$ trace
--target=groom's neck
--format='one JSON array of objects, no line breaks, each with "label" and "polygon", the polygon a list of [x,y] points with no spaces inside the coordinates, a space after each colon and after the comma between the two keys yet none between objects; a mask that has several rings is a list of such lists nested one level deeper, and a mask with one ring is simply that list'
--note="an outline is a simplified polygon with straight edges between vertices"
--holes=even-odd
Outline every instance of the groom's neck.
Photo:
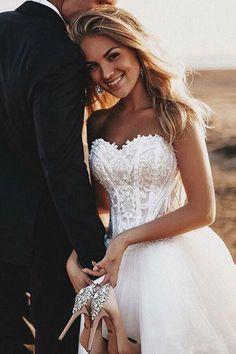
[{"label": "groom's neck", "polygon": [[59,11],[61,14],[62,12],[62,10],[63,0],[46,0],[48,1],[54,5]]}]

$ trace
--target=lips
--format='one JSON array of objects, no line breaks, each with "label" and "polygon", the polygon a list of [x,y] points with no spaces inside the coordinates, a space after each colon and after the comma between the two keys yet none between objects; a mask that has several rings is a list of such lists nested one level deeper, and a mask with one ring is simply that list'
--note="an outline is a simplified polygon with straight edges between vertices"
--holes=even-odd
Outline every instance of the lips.
[{"label": "lips", "polygon": [[114,89],[118,87],[120,82],[123,78],[124,76],[124,72],[123,74],[116,78],[117,79],[107,81],[106,83],[107,85],[108,86],[112,89]]}]

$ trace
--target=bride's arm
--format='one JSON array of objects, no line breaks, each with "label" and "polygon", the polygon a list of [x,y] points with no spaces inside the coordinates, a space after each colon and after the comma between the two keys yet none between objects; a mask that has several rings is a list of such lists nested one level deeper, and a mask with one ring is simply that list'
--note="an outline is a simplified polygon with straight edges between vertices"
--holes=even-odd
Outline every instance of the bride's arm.
[{"label": "bride's arm", "polygon": [[185,132],[183,137],[175,142],[174,147],[176,151],[176,155],[181,176],[187,197],[187,204],[180,208],[168,214],[162,216],[150,222],[129,230],[121,235],[127,245],[143,242],[163,239],[178,235],[194,229],[208,225],[213,223],[215,218],[215,196],[211,170],[205,140],[199,127],[196,124]]},{"label": "bride's arm", "polygon": [[187,204],[180,208],[168,214],[162,216],[152,221],[125,231],[111,241],[105,257],[94,268],[94,272],[102,268],[109,269],[109,273],[104,282],[106,282],[109,276],[109,281],[115,285],[119,267],[124,251],[130,245],[150,241],[159,240],[172,237],[203,226],[213,223],[215,216],[215,198],[214,189],[210,165],[205,141],[201,131],[197,124],[186,130],[182,138],[176,141],[174,145],[179,168],[184,186],[187,196]]}]

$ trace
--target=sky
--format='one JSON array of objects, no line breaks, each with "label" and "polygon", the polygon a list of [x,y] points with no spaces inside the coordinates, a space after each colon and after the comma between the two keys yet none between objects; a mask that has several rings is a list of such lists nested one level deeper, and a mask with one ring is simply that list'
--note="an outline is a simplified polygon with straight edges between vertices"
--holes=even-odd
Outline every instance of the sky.
[{"label": "sky", "polygon": [[[236,0],[153,0],[118,0],[118,6],[126,9],[133,13],[144,25],[149,32],[155,35],[161,44],[172,56],[176,56],[186,63],[187,66],[195,68],[236,68]],[[13,9],[24,1],[19,0],[0,0],[0,12]]]}]

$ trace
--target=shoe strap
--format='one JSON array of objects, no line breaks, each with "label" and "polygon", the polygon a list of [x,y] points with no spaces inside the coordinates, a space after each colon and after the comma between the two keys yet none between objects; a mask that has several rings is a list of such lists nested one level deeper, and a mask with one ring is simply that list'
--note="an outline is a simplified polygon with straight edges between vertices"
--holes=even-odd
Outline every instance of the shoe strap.
[{"label": "shoe strap", "polygon": [[109,296],[109,294],[110,284],[106,284],[98,291],[97,291],[93,297],[91,304],[91,313],[92,319],[93,321],[100,312],[103,307],[104,303],[108,300]]},{"label": "shoe strap", "polygon": [[72,312],[73,314],[82,309],[84,305],[86,305],[93,297],[96,291],[96,289],[97,285],[93,283],[92,284],[86,287],[81,289],[77,295],[76,294],[74,306]]}]

